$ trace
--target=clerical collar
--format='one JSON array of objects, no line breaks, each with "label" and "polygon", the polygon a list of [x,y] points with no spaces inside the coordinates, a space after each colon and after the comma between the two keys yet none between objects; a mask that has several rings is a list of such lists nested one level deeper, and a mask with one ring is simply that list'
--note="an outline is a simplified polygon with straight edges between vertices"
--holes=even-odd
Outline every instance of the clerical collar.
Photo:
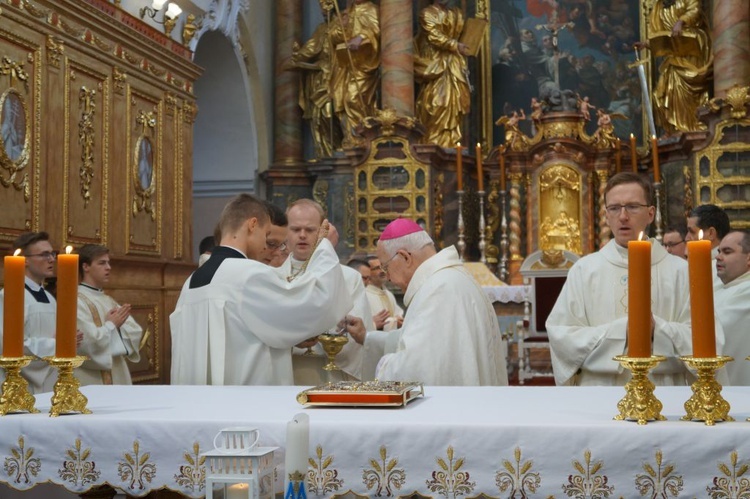
[{"label": "clerical collar", "polygon": [[82,281],[79,285],[98,292],[103,292],[103,289],[95,287],[83,282]]}]

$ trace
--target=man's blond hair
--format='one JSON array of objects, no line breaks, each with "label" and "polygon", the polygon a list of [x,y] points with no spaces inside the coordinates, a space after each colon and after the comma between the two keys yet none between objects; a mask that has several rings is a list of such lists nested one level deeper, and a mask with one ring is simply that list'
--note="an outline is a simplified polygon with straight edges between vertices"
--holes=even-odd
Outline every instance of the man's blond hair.
[{"label": "man's blond hair", "polygon": [[226,204],[222,212],[219,219],[218,227],[222,236],[233,233],[239,229],[246,221],[252,218],[256,218],[261,225],[268,223],[269,219],[269,213],[267,203],[251,195],[242,193],[236,196]]},{"label": "man's blond hair", "polygon": [[317,211],[320,216],[320,221],[321,225],[325,217],[325,211],[323,207],[317,202],[311,199],[306,198],[302,198],[295,201],[289,205],[286,211],[287,216],[292,208],[297,207],[308,207],[312,208]]}]

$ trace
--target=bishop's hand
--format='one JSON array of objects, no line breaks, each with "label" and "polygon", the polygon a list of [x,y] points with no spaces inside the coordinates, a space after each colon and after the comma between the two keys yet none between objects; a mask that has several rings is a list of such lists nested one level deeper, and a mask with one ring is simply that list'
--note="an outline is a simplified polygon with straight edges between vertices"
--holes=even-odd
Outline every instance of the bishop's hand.
[{"label": "bishop's hand", "polygon": [[344,327],[351,337],[360,345],[364,344],[365,339],[367,331],[361,318],[353,316],[346,316]]}]

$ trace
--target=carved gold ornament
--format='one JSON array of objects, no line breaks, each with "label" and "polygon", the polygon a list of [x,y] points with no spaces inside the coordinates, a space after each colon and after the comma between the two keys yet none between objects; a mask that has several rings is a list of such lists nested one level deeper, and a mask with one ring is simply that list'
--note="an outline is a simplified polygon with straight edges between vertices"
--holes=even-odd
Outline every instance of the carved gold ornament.
[{"label": "carved gold ornament", "polygon": [[79,105],[82,109],[81,114],[81,118],[78,125],[79,130],[78,135],[79,144],[81,145],[81,165],[79,169],[80,185],[81,195],[84,201],[84,206],[86,208],[91,198],[90,188],[94,173],[94,140],[95,136],[94,125],[94,116],[96,108],[96,104],[94,100],[96,93],[96,89],[88,89],[83,85],[79,92]]},{"label": "carved gold ornament", "polygon": [[712,98],[709,102],[709,107],[714,111],[718,111],[723,107],[728,106],[730,110],[730,115],[732,119],[740,120],[747,116],[747,104],[750,103],[750,87],[746,86],[740,86],[736,83],[727,93],[724,98]]},{"label": "carved gold ornament", "polygon": [[[28,111],[26,102],[22,94],[14,88],[8,88],[0,98],[0,132],[2,140],[2,146],[0,150],[0,183],[5,187],[12,187],[17,191],[22,191],[24,195],[24,200],[28,201],[30,197],[30,188],[28,173],[21,173],[29,162],[31,130]],[[6,57],[3,62],[10,62]],[[15,71],[14,68],[7,71]]]}]

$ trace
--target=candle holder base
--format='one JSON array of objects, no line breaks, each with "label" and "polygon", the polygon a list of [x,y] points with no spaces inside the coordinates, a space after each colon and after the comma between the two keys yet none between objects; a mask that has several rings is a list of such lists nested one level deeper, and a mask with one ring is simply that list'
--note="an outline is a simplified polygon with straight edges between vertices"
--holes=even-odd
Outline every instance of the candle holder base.
[{"label": "candle holder base", "polygon": [[691,387],[693,394],[684,405],[687,414],[680,419],[686,421],[696,420],[704,421],[705,425],[712,426],[718,421],[735,421],[729,414],[730,405],[721,395],[722,386],[716,381],[715,373],[727,363],[734,360],[731,356],[723,356],[700,358],[689,356],[683,356],[679,358],[693,369],[697,370],[698,378]]},{"label": "candle holder base", "polygon": [[322,368],[327,371],[338,371],[342,370],[335,364],[335,357],[340,353],[344,346],[350,339],[345,335],[331,334],[321,334],[318,338],[328,358],[328,363]]},{"label": "candle holder base", "polygon": [[296,472],[288,474],[289,484],[286,492],[283,499],[307,499],[305,483],[305,475],[298,471],[294,471]]},{"label": "candle holder base", "polygon": [[50,365],[58,370],[58,379],[54,386],[53,392],[52,403],[50,410],[50,417],[56,417],[62,414],[72,414],[76,413],[85,414],[91,414],[90,410],[86,408],[88,400],[80,391],[80,383],[73,373],[73,370],[81,365],[88,358],[84,356],[69,357],[55,357],[53,356],[44,358]]},{"label": "candle holder base", "polygon": [[16,413],[39,413],[40,411],[34,407],[35,401],[35,397],[29,392],[28,383],[20,374],[21,369],[29,364],[34,358],[30,356],[23,356],[21,357],[0,357],[0,367],[6,371],[6,378],[2,385],[0,397],[0,416]]},{"label": "candle holder base", "polygon": [[661,413],[663,406],[662,402],[657,399],[654,394],[655,385],[648,377],[648,373],[659,363],[667,359],[663,356],[637,357],[622,355],[613,358],[632,373],[632,378],[625,384],[626,395],[618,402],[617,406],[620,413],[612,419],[619,420],[636,420],[638,425],[646,425],[650,420],[662,421],[667,419]]}]

